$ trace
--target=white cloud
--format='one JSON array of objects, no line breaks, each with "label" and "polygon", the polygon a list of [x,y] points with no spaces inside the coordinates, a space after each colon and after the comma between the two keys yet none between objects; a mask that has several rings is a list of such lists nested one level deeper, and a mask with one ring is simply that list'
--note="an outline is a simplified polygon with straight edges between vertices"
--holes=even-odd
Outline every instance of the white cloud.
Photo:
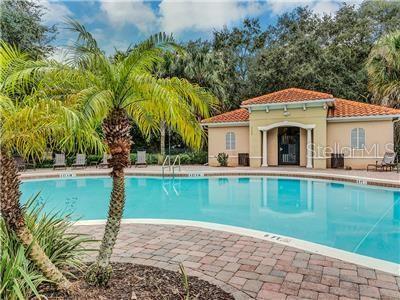
[{"label": "white cloud", "polygon": [[311,8],[314,12],[320,15],[327,14],[334,14],[338,10],[340,6],[337,2],[326,1],[323,1],[315,3],[314,4]]},{"label": "white cloud", "polygon": [[[280,14],[286,12],[288,12],[297,7],[302,6],[307,6],[316,13],[320,15],[327,14],[334,14],[339,10],[340,6],[345,1],[337,0],[268,0],[268,3],[272,12],[276,14]],[[347,0],[346,3],[357,6],[363,1],[361,0]]]},{"label": "white cloud", "polygon": [[321,15],[326,14],[332,14],[336,12],[340,7],[339,2],[332,0],[299,0],[269,0],[268,3],[272,12],[276,14],[279,14],[290,11],[295,8],[301,6],[307,6],[316,13]]},{"label": "white cloud", "polygon": [[44,20],[47,24],[52,23],[50,24],[62,22],[66,17],[71,17],[73,14],[66,5],[59,1],[44,0],[40,0],[40,4],[46,9],[44,11],[45,13],[43,17]]},{"label": "white cloud", "polygon": [[105,0],[100,0],[100,8],[105,14],[111,24],[115,27],[120,27],[127,24],[131,24],[136,26],[141,32],[149,32],[154,26],[157,20],[156,16],[151,7],[146,4],[142,1],[130,0],[132,1],[125,0],[123,1],[119,0],[115,1]]},{"label": "white cloud", "polygon": [[70,52],[64,47],[59,46],[54,48],[52,54],[47,58],[55,60],[59,62],[66,62],[71,56]]},{"label": "white cloud", "polygon": [[175,0],[163,0],[159,5],[160,20],[161,30],[168,32],[172,32],[176,34],[189,30],[200,31],[206,31],[212,29],[217,29],[246,17],[257,16],[263,13],[268,8],[266,3],[262,3],[253,1],[242,2],[225,0],[214,1],[208,0],[179,1]]}]

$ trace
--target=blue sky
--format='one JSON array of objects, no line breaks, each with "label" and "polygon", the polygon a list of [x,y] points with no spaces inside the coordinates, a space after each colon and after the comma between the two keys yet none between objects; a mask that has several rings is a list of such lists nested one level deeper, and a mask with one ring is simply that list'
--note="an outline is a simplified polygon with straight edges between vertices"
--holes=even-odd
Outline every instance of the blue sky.
[{"label": "blue sky", "polygon": [[173,34],[177,40],[184,41],[194,39],[211,37],[214,29],[221,29],[224,25],[231,27],[239,24],[245,17],[255,17],[259,18],[263,27],[276,22],[277,16],[287,11],[291,11],[294,7],[307,5],[317,13],[321,15],[325,13],[332,14],[338,9],[340,1],[330,0],[321,1],[311,0],[303,0],[299,1],[291,0],[240,1],[230,0],[168,0],[154,1],[132,0],[112,0],[62,1],[40,0],[47,9],[44,21],[49,24],[57,24],[60,31],[55,42],[58,49],[54,55],[55,58],[59,58],[63,48],[74,41],[75,37],[69,31],[62,29],[66,26],[62,22],[65,17],[70,17],[78,20],[94,35],[103,50],[109,54],[113,52],[114,48],[125,49],[131,44],[143,40],[151,34],[162,31]]}]

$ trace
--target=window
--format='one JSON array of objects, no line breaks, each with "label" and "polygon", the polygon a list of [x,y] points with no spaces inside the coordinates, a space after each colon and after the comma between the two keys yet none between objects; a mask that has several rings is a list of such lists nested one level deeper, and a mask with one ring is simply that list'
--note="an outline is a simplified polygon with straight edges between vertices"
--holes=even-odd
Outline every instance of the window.
[{"label": "window", "polygon": [[351,132],[351,148],[356,149],[363,149],[365,146],[365,130],[362,128],[353,128]]},{"label": "window", "polygon": [[227,133],[226,134],[226,150],[234,150],[235,148],[235,133],[233,132],[229,132]]}]

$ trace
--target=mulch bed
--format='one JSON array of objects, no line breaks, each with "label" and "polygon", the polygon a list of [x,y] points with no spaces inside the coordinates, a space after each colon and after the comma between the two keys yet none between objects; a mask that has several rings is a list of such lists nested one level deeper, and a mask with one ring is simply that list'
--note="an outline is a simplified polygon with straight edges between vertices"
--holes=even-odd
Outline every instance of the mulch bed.
[{"label": "mulch bed", "polygon": [[[174,299],[186,300],[185,296],[186,294],[182,280],[182,276],[179,272],[175,272],[154,267],[148,266],[125,263],[115,263],[113,266],[113,274],[111,279],[107,288],[100,288],[91,286],[85,283],[81,273],[75,282],[79,286],[80,292],[78,296],[68,296],[52,291],[49,287],[45,287],[46,292],[44,293],[47,299],[84,299],[143,300],[170,300]],[[219,300],[233,300],[233,296],[227,293],[218,287],[206,281],[199,279],[196,277],[188,276],[190,296],[190,300],[196,299],[201,300],[208,300],[212,299]]]}]

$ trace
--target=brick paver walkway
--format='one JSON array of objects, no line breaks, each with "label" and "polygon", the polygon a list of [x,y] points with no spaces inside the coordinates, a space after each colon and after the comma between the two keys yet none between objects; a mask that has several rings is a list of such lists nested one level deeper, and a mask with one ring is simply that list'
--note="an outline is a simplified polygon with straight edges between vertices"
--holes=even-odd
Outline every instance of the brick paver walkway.
[{"label": "brick paver walkway", "polygon": [[[184,226],[135,224],[123,224],[121,230],[113,256],[113,260],[119,262],[129,262],[156,266],[163,268],[177,270],[178,264],[182,262],[189,274],[194,275],[218,285],[234,295],[236,299],[396,299],[400,299],[400,278],[389,274],[348,263],[335,259],[319,255],[308,253],[302,250],[266,241],[224,232]],[[100,225],[75,226],[74,231],[90,234],[97,239],[101,239],[104,228],[101,224]]]}]

